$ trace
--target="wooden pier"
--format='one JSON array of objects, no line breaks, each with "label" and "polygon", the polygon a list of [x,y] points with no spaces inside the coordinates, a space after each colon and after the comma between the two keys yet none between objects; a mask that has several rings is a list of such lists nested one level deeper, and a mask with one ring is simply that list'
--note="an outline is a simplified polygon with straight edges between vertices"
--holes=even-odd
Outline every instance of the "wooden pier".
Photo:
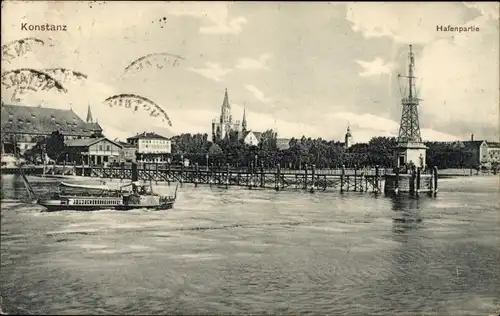
[{"label": "wooden pier", "polygon": [[112,179],[128,180],[132,179],[132,173],[136,171],[139,180],[157,183],[167,183],[178,182],[182,184],[207,185],[222,187],[239,186],[246,187],[250,189],[273,189],[277,191],[290,189],[316,191],[336,190],[342,192],[366,192],[392,194],[406,193],[415,194],[424,193],[435,194],[437,190],[437,169],[430,173],[423,174],[419,169],[409,174],[395,174],[390,170],[381,168],[359,169],[348,169],[344,167],[336,169],[316,170],[315,165],[307,166],[301,170],[282,169],[279,165],[272,169],[265,169],[262,165],[257,168],[253,165],[247,168],[233,168],[228,165],[223,167],[194,165],[189,167],[152,163],[145,163],[140,165],[133,164],[109,167],[90,165],[83,165],[47,166],[43,173],[49,175],[68,175]]}]

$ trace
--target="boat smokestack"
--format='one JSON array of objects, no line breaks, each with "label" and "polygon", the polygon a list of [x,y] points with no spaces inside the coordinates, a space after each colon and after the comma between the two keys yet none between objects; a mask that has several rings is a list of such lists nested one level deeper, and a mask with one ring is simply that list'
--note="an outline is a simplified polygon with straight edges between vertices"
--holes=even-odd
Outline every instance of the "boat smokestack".
[{"label": "boat smokestack", "polygon": [[474,141],[474,134],[471,134],[471,141]]},{"label": "boat smokestack", "polygon": [[138,181],[138,167],[136,162],[132,162],[131,177],[132,182],[134,182]]}]

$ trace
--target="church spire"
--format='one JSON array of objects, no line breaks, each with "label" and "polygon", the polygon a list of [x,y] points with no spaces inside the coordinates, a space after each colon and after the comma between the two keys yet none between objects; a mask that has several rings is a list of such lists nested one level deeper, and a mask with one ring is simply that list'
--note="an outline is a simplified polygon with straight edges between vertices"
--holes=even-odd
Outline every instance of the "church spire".
[{"label": "church spire", "polygon": [[223,103],[222,108],[227,108],[229,109],[230,108],[229,99],[228,101],[228,96],[227,87],[225,90],[225,94]]},{"label": "church spire", "polygon": [[88,123],[93,123],[93,119],[91,111],[90,104],[88,106],[88,111],[86,121]]},{"label": "church spire", "polygon": [[246,131],[247,129],[246,113],[246,109],[244,107],[244,111],[242,121],[242,131]]}]

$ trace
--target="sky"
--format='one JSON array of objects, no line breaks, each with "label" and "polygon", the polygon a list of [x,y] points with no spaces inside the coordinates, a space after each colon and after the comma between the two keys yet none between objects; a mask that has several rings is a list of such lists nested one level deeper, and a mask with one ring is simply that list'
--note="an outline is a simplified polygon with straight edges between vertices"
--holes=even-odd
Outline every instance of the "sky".
[{"label": "sky", "polygon": [[[374,136],[397,136],[401,114],[399,74],[406,75],[409,44],[414,46],[418,94],[422,100],[419,109],[422,139],[440,141],[475,138],[499,141],[499,4],[447,2],[418,3],[238,2],[70,2],[2,2],[2,44],[32,36],[44,41],[45,45],[33,45],[32,50],[2,65],[2,72],[19,68],[43,69],[60,67],[80,71],[88,76],[86,80],[64,82],[67,92],[29,92],[22,96],[19,104],[67,109],[71,108],[85,120],[88,104],[109,138],[124,139],[139,132],[154,130],[172,134],[189,133],[211,133],[211,121],[218,116],[227,89],[234,119],[240,121],[245,108],[249,130],[260,131],[271,128],[278,132],[278,137],[319,137],[330,140],[342,140],[349,124],[355,142],[365,142]],[[118,94],[132,94],[145,97],[164,109],[172,123],[172,127],[144,111],[109,106],[104,100]],[[126,72],[125,68],[142,56],[161,53],[180,56],[175,64],[158,56],[149,60],[157,66]],[[66,31],[22,31],[21,24],[66,24]],[[437,31],[439,26],[478,26],[479,31],[462,33]],[[2,99],[9,104],[12,91],[2,86]]]}]

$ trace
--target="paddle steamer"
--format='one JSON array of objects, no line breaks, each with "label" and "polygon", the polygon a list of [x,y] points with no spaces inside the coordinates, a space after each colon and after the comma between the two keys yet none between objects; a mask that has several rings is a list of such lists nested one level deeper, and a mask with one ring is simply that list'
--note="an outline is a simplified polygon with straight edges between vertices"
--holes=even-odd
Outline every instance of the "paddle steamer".
[{"label": "paddle steamer", "polygon": [[36,203],[44,207],[48,211],[92,211],[108,209],[115,210],[148,209],[161,210],[172,209],[177,196],[177,185],[173,196],[165,195],[161,195],[153,192],[152,185],[141,184],[137,181],[137,177],[133,177],[132,182],[116,189],[111,188],[106,185],[84,185],[61,182],[55,192],[51,192],[46,196],[38,198],[25,175],[21,173],[27,189],[31,196],[36,199]]}]

